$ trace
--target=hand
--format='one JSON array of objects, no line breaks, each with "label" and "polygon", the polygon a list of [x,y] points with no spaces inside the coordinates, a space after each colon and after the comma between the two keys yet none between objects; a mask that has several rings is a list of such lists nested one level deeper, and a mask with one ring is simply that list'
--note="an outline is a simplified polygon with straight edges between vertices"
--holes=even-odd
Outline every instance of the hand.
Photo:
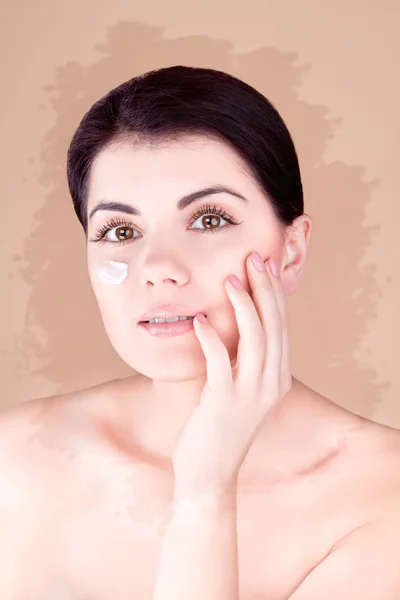
[{"label": "hand", "polygon": [[285,305],[280,278],[269,273],[261,259],[263,270],[257,270],[249,254],[246,265],[254,301],[245,289],[235,289],[227,279],[225,286],[230,300],[234,308],[240,336],[236,364],[232,367],[228,351],[211,325],[194,318],[194,328],[206,358],[207,381],[202,391],[199,403],[191,414],[177,441],[172,459],[175,476],[175,493],[187,496],[222,494],[236,488],[238,472],[268,413],[291,388],[292,380],[289,365],[289,354]]}]

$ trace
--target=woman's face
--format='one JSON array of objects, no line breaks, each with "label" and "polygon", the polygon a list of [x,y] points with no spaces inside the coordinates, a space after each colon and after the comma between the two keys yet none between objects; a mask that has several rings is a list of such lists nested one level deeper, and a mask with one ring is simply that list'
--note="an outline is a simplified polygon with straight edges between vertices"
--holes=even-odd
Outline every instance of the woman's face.
[{"label": "woman's face", "polygon": [[[88,197],[88,216],[100,202],[123,203],[138,209],[140,216],[114,210],[97,210],[88,221],[87,261],[89,275],[108,337],[116,352],[131,368],[153,380],[172,381],[187,380],[203,376],[206,370],[205,358],[194,329],[182,335],[167,338],[155,337],[138,325],[141,315],[153,305],[180,304],[205,313],[228,350],[231,360],[235,359],[239,337],[234,310],[224,289],[224,280],[230,274],[236,274],[251,294],[245,267],[246,256],[254,250],[259,252],[264,260],[272,256],[280,265],[282,278],[285,257],[285,230],[276,219],[265,195],[260,191],[236,153],[224,143],[200,137],[193,137],[159,146],[121,144],[102,151],[96,158],[92,167]],[[225,186],[245,198],[241,199],[226,192],[209,195],[196,200],[182,210],[177,209],[177,202],[186,195],[214,186]],[[100,275],[109,260],[126,264],[125,279],[118,284],[106,283]],[[291,293],[297,284],[288,278],[284,294]],[[93,242],[99,231],[109,228],[101,241]],[[239,224],[231,226],[229,219]],[[212,215],[214,208],[220,214]]]}]

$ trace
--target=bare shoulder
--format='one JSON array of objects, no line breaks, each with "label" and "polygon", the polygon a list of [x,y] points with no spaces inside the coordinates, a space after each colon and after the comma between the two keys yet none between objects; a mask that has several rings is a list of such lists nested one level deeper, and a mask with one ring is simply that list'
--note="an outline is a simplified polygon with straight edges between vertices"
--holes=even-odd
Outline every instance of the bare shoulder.
[{"label": "bare shoulder", "polygon": [[90,392],[86,389],[64,394],[37,398],[20,403],[6,408],[0,411],[0,460],[5,457],[10,458],[16,458],[28,448],[38,432],[42,430],[49,422],[54,415],[65,406],[78,406]]},{"label": "bare shoulder", "polygon": [[[342,469],[347,471],[348,490],[352,492],[349,498],[349,505],[354,508],[354,521],[358,526],[369,524],[380,523],[384,526],[391,522],[395,527],[400,526],[400,431],[391,427],[371,421],[366,420],[366,425],[362,429],[354,445],[350,450],[347,463]],[[339,496],[336,501],[340,502]]]},{"label": "bare shoulder", "polygon": [[321,395],[306,389],[306,402],[302,404],[303,414],[307,416],[312,428],[322,439],[333,440],[333,448],[328,444],[327,460],[316,470],[316,474],[321,473],[321,482],[328,485],[329,493],[325,496],[329,517],[332,521],[339,515],[340,520],[344,514],[343,523],[352,528],[366,522],[384,519],[400,519],[400,512],[398,508],[400,504],[400,430],[374,421],[351,412]]},{"label": "bare shoulder", "polygon": [[383,478],[390,476],[394,484],[400,480],[400,430],[377,422],[352,412],[321,395],[311,390],[308,407],[315,413],[322,417],[316,421],[316,427],[321,430],[328,438],[332,432],[344,432],[338,437],[345,440],[344,448],[348,447],[349,452],[343,452],[344,460],[349,461],[349,467],[361,473],[381,474]]},{"label": "bare shoulder", "polygon": [[29,441],[38,429],[44,418],[46,404],[44,399],[35,399],[14,406],[8,407],[0,412],[0,483],[1,489],[4,493],[4,486],[8,483],[15,482],[19,474],[24,470],[23,466],[24,462],[29,463],[29,452],[27,453],[29,446]]},{"label": "bare shoulder", "polygon": [[[379,423],[369,421],[360,438],[359,452],[348,464],[349,473],[353,473],[352,484],[347,488],[351,493],[347,497],[348,507],[352,516],[351,525],[342,537],[338,539],[331,549],[331,554],[341,546],[354,544],[355,550],[368,554],[376,549],[381,552],[380,557],[384,558],[385,566],[381,568],[385,571],[387,567],[397,565],[399,560],[400,516],[400,430]],[[343,490],[339,488],[341,493],[336,499],[336,505],[340,506]]]},{"label": "bare shoulder", "polygon": [[[5,598],[23,597],[17,595],[20,591],[18,586],[22,585],[20,573],[26,573],[37,550],[43,525],[52,513],[52,504],[57,502],[56,490],[63,489],[65,469],[60,468],[60,458],[65,461],[65,454],[55,451],[58,433],[57,414],[63,412],[63,407],[76,406],[75,417],[76,423],[80,421],[78,406],[85,406],[85,397],[96,396],[96,390],[92,389],[79,391],[64,395],[33,399],[4,409],[0,411],[0,573],[0,596]],[[41,539],[40,549],[45,543]],[[75,410],[71,407],[71,415]]]},{"label": "bare shoulder", "polygon": [[[372,421],[366,420],[366,427],[364,427],[362,434],[367,447],[369,444],[374,451],[376,461],[380,462],[385,461],[389,468],[393,465],[397,464],[400,460],[400,430],[389,426]],[[369,458],[373,459],[373,455]]]},{"label": "bare shoulder", "polygon": [[[108,410],[109,401],[113,394],[117,394],[124,380],[113,380],[73,392],[30,400],[7,408],[0,411],[0,491],[5,492],[5,487],[19,489],[19,493],[25,493],[31,498],[34,490],[40,490],[40,482],[48,477],[49,473],[59,465],[60,458],[68,459],[69,445],[80,438],[83,442],[90,433],[91,414]],[[7,496],[3,493],[3,499]]]},{"label": "bare shoulder", "polygon": [[365,428],[364,433],[366,448],[370,448],[367,458],[369,467],[381,477],[387,484],[398,496],[400,501],[400,430],[392,427],[374,422],[370,422],[369,427]]},{"label": "bare shoulder", "polygon": [[34,522],[38,522],[40,512],[45,504],[43,500],[43,490],[42,479],[30,452],[30,440],[42,422],[46,403],[38,399],[3,409],[0,413],[0,560],[3,569],[0,581],[0,596],[10,597],[8,584],[15,593],[15,565],[16,557],[22,555],[27,542],[35,528]]}]

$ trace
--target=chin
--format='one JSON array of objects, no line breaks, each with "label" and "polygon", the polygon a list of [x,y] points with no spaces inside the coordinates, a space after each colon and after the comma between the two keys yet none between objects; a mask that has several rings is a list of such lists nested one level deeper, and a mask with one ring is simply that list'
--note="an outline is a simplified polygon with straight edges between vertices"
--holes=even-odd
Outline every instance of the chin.
[{"label": "chin", "polygon": [[[164,340],[149,340],[149,347],[133,335],[133,339],[126,340],[126,329],[122,336],[115,335],[115,329],[108,331],[109,339],[115,351],[124,362],[132,369],[147,378],[156,381],[173,383],[193,380],[199,378],[206,377],[206,359],[203,351],[198,341],[193,344],[187,344],[183,337],[172,338],[166,341],[164,346]],[[233,366],[236,360],[238,341],[238,335],[232,335],[227,326],[226,330],[218,331],[221,340],[227,349]]]},{"label": "chin", "polygon": [[175,368],[169,367],[165,364],[161,365],[156,365],[154,361],[152,364],[142,365],[144,364],[138,365],[137,363],[132,367],[142,375],[154,381],[169,383],[176,383],[185,381],[189,381],[203,377],[206,377],[206,370],[204,365],[203,369],[199,364],[196,368],[196,365],[189,367],[182,365],[175,365]]},{"label": "chin", "polygon": [[206,362],[202,352],[177,352],[175,356],[170,353],[143,353],[139,355],[120,351],[114,347],[115,350],[123,361],[131,368],[145,377],[155,381],[166,382],[174,382],[187,381],[206,376]]}]

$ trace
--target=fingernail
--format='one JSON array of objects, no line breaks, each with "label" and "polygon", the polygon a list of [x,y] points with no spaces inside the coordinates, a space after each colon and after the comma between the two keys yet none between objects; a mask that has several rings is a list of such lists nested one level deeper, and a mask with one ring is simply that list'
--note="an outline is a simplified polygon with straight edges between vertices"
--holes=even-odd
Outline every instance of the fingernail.
[{"label": "fingernail", "polygon": [[277,276],[278,274],[278,268],[276,263],[274,259],[270,258],[267,264],[270,271],[274,276]]},{"label": "fingernail", "polygon": [[207,323],[207,319],[205,315],[202,313],[198,313],[196,316],[197,319],[202,323]]},{"label": "fingernail", "polygon": [[257,252],[253,252],[251,256],[253,263],[258,270],[263,271],[265,270],[265,266],[263,261],[259,253]]},{"label": "fingernail", "polygon": [[228,278],[231,284],[237,289],[242,290],[243,288],[243,287],[240,281],[236,275],[230,275]]}]

